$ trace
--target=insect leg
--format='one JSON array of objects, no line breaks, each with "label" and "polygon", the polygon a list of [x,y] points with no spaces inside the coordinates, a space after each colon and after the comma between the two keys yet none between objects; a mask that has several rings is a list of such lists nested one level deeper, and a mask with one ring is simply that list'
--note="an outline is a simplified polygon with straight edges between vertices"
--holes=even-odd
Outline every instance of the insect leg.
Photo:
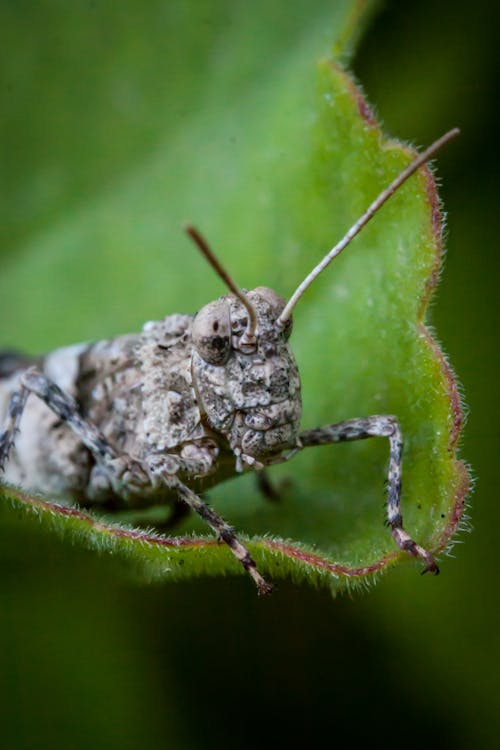
[{"label": "insect leg", "polygon": [[395,416],[373,416],[365,418],[357,418],[315,429],[307,430],[299,435],[299,440],[303,447],[357,440],[373,437],[388,437],[390,448],[390,455],[388,475],[387,502],[387,523],[396,542],[401,549],[422,560],[425,564],[424,572],[439,573],[439,569],[432,555],[422,547],[416,543],[404,529],[400,506],[403,440],[399,423]]},{"label": "insect leg", "polygon": [[102,470],[107,475],[115,491],[122,494],[127,487],[132,490],[151,484],[151,479],[139,463],[130,458],[119,453],[107,442],[95,425],[82,417],[78,410],[78,406],[74,398],[60,389],[54,382],[36,368],[30,368],[21,375],[18,390],[12,393],[9,404],[7,420],[4,431],[0,436],[0,470],[3,470],[10,451],[15,442],[15,438],[28,396],[32,393],[40,398],[79,438],[92,454]]},{"label": "insect leg", "polygon": [[29,393],[27,389],[21,386],[19,390],[14,392],[11,396],[9,403],[7,416],[3,431],[0,435],[0,472],[4,471],[11,450],[15,441],[15,436],[19,429],[19,425]]},{"label": "insect leg", "polygon": [[155,524],[155,528],[163,532],[169,532],[176,528],[181,521],[190,514],[190,508],[183,502],[176,501],[173,502],[171,511],[169,517],[164,522]]},{"label": "insect leg", "polygon": [[263,470],[256,471],[254,475],[256,480],[257,487],[265,499],[273,503],[279,502],[281,498],[279,490],[278,490],[270,479],[268,474],[264,468]]},{"label": "insect leg", "polygon": [[259,594],[269,594],[272,590],[272,586],[266,582],[257,569],[256,564],[246,547],[241,543],[230,526],[210,507],[197,495],[176,477],[168,477],[168,484],[177,494],[179,498],[183,501],[205,521],[222,541],[227,544],[234,556],[238,559],[257,585]]}]

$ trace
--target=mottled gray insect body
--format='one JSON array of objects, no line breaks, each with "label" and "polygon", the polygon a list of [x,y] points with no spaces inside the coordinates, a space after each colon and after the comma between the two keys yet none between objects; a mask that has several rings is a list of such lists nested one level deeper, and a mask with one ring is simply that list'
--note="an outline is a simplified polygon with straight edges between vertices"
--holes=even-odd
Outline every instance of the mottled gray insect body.
[{"label": "mottled gray insect body", "polygon": [[145,324],[141,333],[61,349],[37,359],[0,351],[0,420],[5,425],[0,436],[0,468],[6,481],[30,490],[77,500],[81,505],[105,508],[132,508],[172,501],[175,508],[187,507],[199,514],[230,549],[264,594],[271,588],[257,569],[254,560],[227,523],[201,499],[198,493],[242,471],[255,470],[290,459],[295,453],[307,447],[373,437],[387,438],[390,450],[387,489],[387,522],[397,546],[425,562],[425,571],[439,572],[433,557],[404,531],[400,505],[402,464],[402,434],[396,417],[381,415],[353,419],[300,432],[301,402],[299,371],[289,344],[292,308],[315,277],[338,255],[396,189],[458,131],[452,130],[419,156],[387,187],[349,231],[302,282],[287,303],[272,290],[263,286],[250,291],[240,290],[219,263],[201,235],[192,227],[186,229],[231,292],[206,305],[196,316],[176,314]]},{"label": "mottled gray insect body", "polygon": [[[246,325],[244,308],[229,294],[202,309],[197,316],[173,314],[161,321],[145,323],[141,334],[59,349],[38,361],[43,374],[77,402],[79,415],[93,424],[116,451],[143,463],[154,476],[177,475],[199,491],[278,454],[296,444],[301,409],[299,376],[296,364],[287,341],[290,329],[265,337],[286,303],[270,290],[262,288],[247,295],[255,305],[262,337],[256,352],[241,352],[240,341]],[[81,503],[121,506],[120,499],[133,506],[128,487],[118,488],[103,481],[98,461],[65,421],[61,421],[51,408],[39,399],[29,399],[24,410],[23,429],[13,445],[4,475],[7,481],[43,493],[78,497]],[[20,385],[23,369],[0,381],[0,420],[6,420],[10,396]],[[164,501],[176,494],[161,481],[142,488],[138,504]],[[225,338],[223,358],[218,340]],[[224,471],[218,474],[219,464],[224,463]],[[198,354],[200,349],[210,361]]]}]

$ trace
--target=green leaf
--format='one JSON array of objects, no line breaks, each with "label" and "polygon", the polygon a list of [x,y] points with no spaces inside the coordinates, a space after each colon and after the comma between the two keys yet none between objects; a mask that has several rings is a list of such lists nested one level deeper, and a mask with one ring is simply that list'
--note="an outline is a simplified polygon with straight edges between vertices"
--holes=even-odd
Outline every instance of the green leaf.
[{"label": "green leaf", "polygon": [[[189,219],[203,230],[239,284],[247,288],[265,284],[288,298],[303,277],[412,157],[412,149],[385,138],[360,90],[341,65],[371,6],[358,3],[318,3],[313,14],[306,1],[294,3],[294,14],[284,13],[285,3],[262,3],[248,8],[226,2],[201,15],[197,3],[151,4],[147,38],[106,19],[106,3],[92,15],[81,5],[78,19],[52,4],[46,22],[61,30],[60,45],[25,89],[40,84],[44,96],[31,98],[36,125],[22,121],[23,106],[15,107],[7,132],[22,162],[6,170],[15,184],[8,197],[11,232],[5,246],[0,292],[0,313],[9,323],[3,342],[35,351],[138,329],[143,321],[175,312],[193,312],[225,290],[182,235],[181,226]],[[460,402],[451,370],[423,321],[438,276],[442,252],[440,206],[431,172],[425,167],[405,185],[346,252],[316,282],[296,308],[293,341],[303,380],[304,429],[368,414],[397,414],[405,435],[403,507],[406,528],[418,542],[435,552],[445,549],[459,524],[468,482],[467,471],[455,455],[461,424]],[[280,503],[263,502],[249,475],[214,488],[210,500],[247,542],[263,574],[341,587],[367,581],[406,555],[397,550],[383,522],[384,484],[388,447],[383,439],[308,450],[286,465],[272,470],[272,479],[287,485]],[[242,572],[227,548],[217,544],[194,518],[185,523],[174,540],[150,534],[9,489],[5,491],[4,519],[11,509],[37,515],[43,527],[107,553],[118,552],[143,579],[168,579]],[[9,20],[20,51],[28,47],[29,31],[12,7]],[[29,157],[33,130],[49,144]],[[10,59],[16,75],[27,67],[20,52]],[[132,17],[140,3],[124,3]]]}]

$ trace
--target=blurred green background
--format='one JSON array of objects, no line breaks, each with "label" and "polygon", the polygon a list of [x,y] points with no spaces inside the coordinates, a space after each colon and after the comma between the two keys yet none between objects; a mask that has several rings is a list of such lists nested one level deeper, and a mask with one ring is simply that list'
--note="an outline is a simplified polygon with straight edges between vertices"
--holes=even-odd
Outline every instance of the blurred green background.
[{"label": "blurred green background", "polygon": [[[0,745],[6,748],[168,747],[177,748],[245,747],[296,744],[377,742],[386,746],[493,747],[497,729],[498,619],[494,569],[496,564],[498,419],[493,387],[498,378],[496,290],[499,260],[493,236],[498,161],[495,24],[485,0],[475,5],[473,14],[460,3],[387,2],[373,19],[351,65],[390,133],[423,145],[454,124],[462,128],[462,137],[439,157],[441,191],[449,216],[447,262],[431,318],[461,380],[470,410],[462,451],[478,479],[471,514],[474,533],[462,536],[453,560],[444,559],[439,579],[420,578],[411,565],[395,569],[369,595],[332,600],[329,594],[282,583],[271,599],[259,600],[241,578],[140,588],[124,580],[112,561],[37,533],[36,524],[8,522],[2,527],[0,561],[1,716]],[[41,234],[64,209],[76,211],[99,185],[110,192],[127,166],[153,152],[163,116],[158,59],[161,43],[152,4],[74,3],[70,12],[63,3],[6,2],[1,3],[3,113],[2,260],[5,264],[33,234]],[[179,89],[180,120],[201,104],[197,81],[186,78],[184,59],[204,64],[203,32],[188,49],[172,44],[170,85]],[[249,58],[247,67],[231,72],[224,43],[229,29],[223,3],[199,3],[214,24],[214,9],[220,8],[220,68],[231,93],[257,68],[265,84],[266,60]],[[109,37],[109,55],[98,64],[112,66],[115,54],[131,61],[113,102],[98,88],[104,70],[93,65],[92,48],[106,49]],[[309,14],[304,3],[291,3],[277,56],[301,41],[300,31]],[[38,116],[37,97],[56,98],[70,91],[67,119]],[[261,28],[248,10],[249,39],[268,34],[282,21],[283,4],[270,2],[270,28]],[[141,109],[140,93],[149,102],[159,101],[146,126],[132,114]],[[39,93],[29,82],[38,64],[51,72]],[[89,91],[102,105],[102,120],[84,107]],[[311,2],[317,25],[334,2]],[[15,310],[2,327],[2,342],[15,327]],[[54,42],[43,46],[43,60],[36,56],[40,34]],[[108,287],[89,291],[89,303],[110,292]],[[117,51],[111,42],[117,30],[127,49]],[[73,149],[78,149],[78,169],[70,170]],[[98,28],[87,20],[93,11],[99,18]],[[28,187],[23,179],[30,169],[35,177]],[[197,175],[205,192],[209,174]],[[99,316],[98,307],[87,323],[90,329]],[[68,279],[79,270],[68,263]],[[23,307],[20,316],[34,316]]]}]

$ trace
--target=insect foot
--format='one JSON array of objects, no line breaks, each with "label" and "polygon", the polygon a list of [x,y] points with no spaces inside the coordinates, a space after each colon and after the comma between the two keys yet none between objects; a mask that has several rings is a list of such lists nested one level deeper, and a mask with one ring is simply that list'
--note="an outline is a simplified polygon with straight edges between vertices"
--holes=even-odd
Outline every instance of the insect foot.
[{"label": "insect foot", "polygon": [[126,503],[131,501],[136,496],[149,493],[157,489],[158,484],[143,465],[128,456],[122,455],[111,456],[107,454],[92,468],[87,491],[87,495],[98,503],[101,498],[105,499],[112,493],[122,498]]},{"label": "insect foot", "polygon": [[428,572],[438,576],[440,570],[434,558],[431,554],[418,544],[406,533],[402,527],[402,519],[400,518],[398,526],[393,526],[389,524],[392,528],[391,533],[396,542],[401,549],[407,552],[411,555],[420,559],[426,563],[425,567],[422,571],[422,575]]},{"label": "insect foot", "polygon": [[422,560],[426,566],[423,572],[439,573],[439,569],[431,553],[416,543],[403,528],[403,521],[400,507],[403,439],[399,422],[396,417],[376,415],[371,417],[350,419],[339,423],[306,431],[300,434],[299,438],[303,447],[309,447],[334,443],[367,439],[373,437],[383,437],[388,439],[390,452],[387,485],[387,524],[391,529],[391,534],[401,550],[405,551],[409,554]]}]

